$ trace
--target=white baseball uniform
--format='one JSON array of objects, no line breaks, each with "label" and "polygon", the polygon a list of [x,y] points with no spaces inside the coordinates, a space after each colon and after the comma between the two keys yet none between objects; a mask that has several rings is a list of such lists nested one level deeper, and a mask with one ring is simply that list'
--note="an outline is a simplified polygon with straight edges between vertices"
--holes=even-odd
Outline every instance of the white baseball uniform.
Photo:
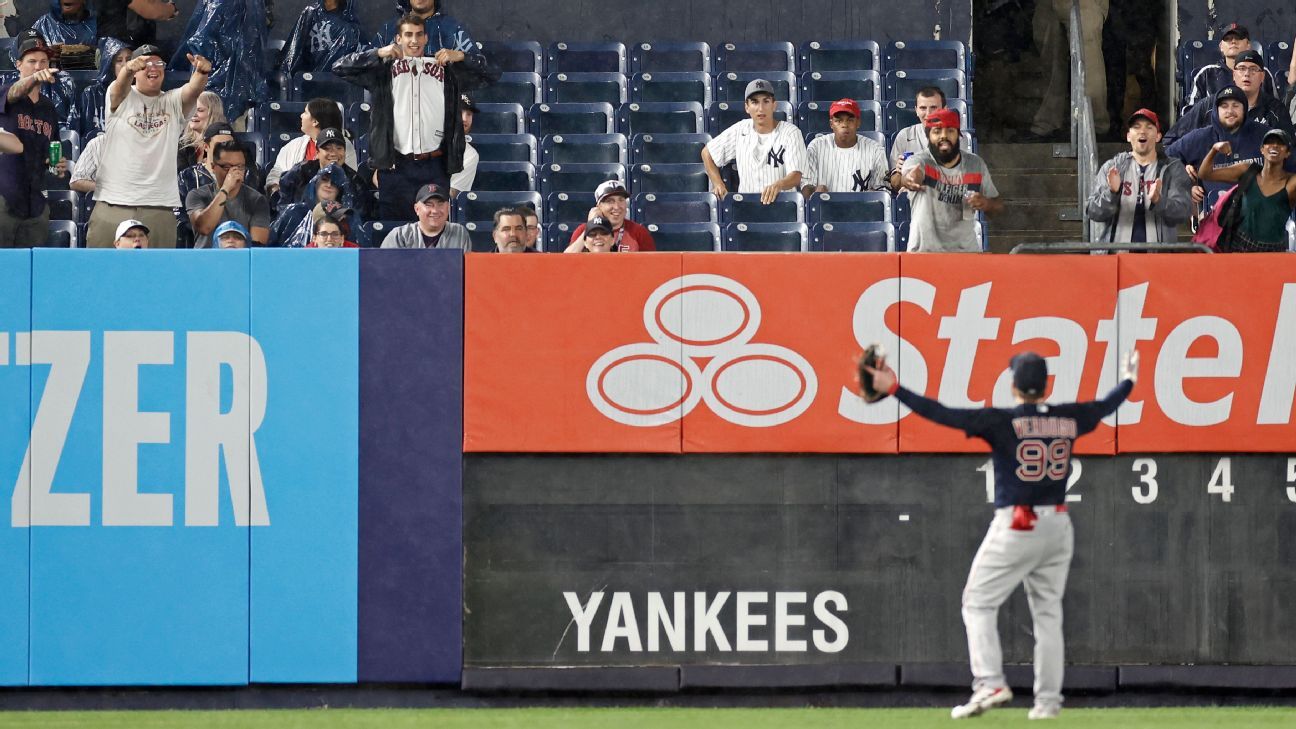
[{"label": "white baseball uniform", "polygon": [[737,122],[708,143],[706,147],[716,165],[721,167],[735,161],[739,176],[739,193],[761,193],[766,187],[779,181],[793,172],[806,172],[806,148],[802,134],[796,125],[780,120],[769,134],[760,134],[755,131],[754,122],[748,119]]},{"label": "white baseball uniform", "polygon": [[396,151],[401,154],[420,154],[434,152],[440,149],[445,129],[445,93],[444,88],[445,68],[433,58],[397,58],[391,67],[394,120],[393,134]]},{"label": "white baseball uniform", "polygon": [[885,149],[872,139],[857,135],[855,145],[846,149],[837,146],[834,135],[828,134],[813,139],[807,150],[808,162],[802,181],[802,186],[827,187],[828,192],[862,192],[880,190],[889,190],[888,167]]}]

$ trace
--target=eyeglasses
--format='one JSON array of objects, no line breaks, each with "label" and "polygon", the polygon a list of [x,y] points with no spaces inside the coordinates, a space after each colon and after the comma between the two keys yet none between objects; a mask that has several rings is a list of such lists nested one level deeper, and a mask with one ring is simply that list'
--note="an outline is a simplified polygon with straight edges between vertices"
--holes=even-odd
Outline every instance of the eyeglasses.
[{"label": "eyeglasses", "polygon": [[149,61],[144,64],[145,68],[165,68],[166,63],[162,61]]},{"label": "eyeglasses", "polygon": [[247,170],[247,165],[235,165],[224,163],[215,163],[214,166],[223,170],[228,171],[234,169],[243,170]]},{"label": "eyeglasses", "polygon": [[316,237],[324,239],[342,239],[344,235],[340,232],[319,232],[315,234]]},{"label": "eyeglasses", "polygon": [[1242,66],[1244,65],[1235,66],[1235,71],[1248,75],[1254,75],[1262,73],[1264,72],[1258,67],[1250,65]]}]

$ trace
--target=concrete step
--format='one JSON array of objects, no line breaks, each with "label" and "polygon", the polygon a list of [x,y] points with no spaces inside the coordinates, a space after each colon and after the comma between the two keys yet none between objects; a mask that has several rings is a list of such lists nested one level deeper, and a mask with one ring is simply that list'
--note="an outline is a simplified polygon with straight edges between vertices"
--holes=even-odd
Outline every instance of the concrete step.
[{"label": "concrete step", "polygon": [[1072,242],[1080,240],[1081,225],[1077,222],[1063,227],[1057,227],[1033,230],[1002,230],[991,227],[990,231],[989,248],[992,253],[1010,253],[1015,246],[1025,243],[1058,242]]},{"label": "concrete step", "polygon": [[981,143],[978,153],[990,167],[992,175],[998,174],[1000,170],[1029,170],[1039,172],[1067,172],[1074,173],[1076,168],[1076,160],[1072,158],[1053,156],[1053,145],[1046,143],[997,143]]},{"label": "concrete step", "polygon": [[1004,211],[993,218],[996,227],[1006,230],[1045,230],[1059,228],[1066,222],[1059,218],[1059,213],[1075,211],[1077,207],[1077,201],[1073,199],[1059,201],[1055,200],[1040,200],[1027,198],[1018,200],[1006,199]]},{"label": "concrete step", "polygon": [[1067,172],[1060,171],[1046,172],[1011,168],[999,169],[991,167],[992,178],[1001,196],[1007,201],[1015,201],[1027,199],[1063,202],[1074,200],[1077,196],[1077,182],[1074,170]]}]

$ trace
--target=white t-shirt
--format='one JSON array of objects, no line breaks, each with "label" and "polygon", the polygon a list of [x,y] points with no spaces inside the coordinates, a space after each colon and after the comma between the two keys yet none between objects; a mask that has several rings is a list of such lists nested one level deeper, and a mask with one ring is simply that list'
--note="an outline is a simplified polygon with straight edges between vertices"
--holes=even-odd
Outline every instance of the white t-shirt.
[{"label": "white t-shirt", "polygon": [[180,89],[175,89],[150,98],[132,87],[116,110],[105,110],[107,123],[96,183],[95,200],[121,206],[154,206],[174,208],[181,205],[177,183],[177,148],[186,123]]},{"label": "white t-shirt", "polygon": [[758,134],[751,119],[737,122],[707,144],[707,149],[716,165],[722,167],[730,162],[736,162],[739,178],[739,193],[761,193],[765,188],[792,173],[806,171],[806,147],[800,130],[790,122],[779,121],[769,134]]},{"label": "white t-shirt", "polygon": [[394,128],[393,133],[396,151],[402,154],[421,154],[437,151],[441,147],[445,124],[445,97],[444,80],[445,68],[432,57],[396,59],[392,66],[392,83]]},{"label": "white t-shirt", "polygon": [[875,141],[857,135],[855,146],[843,149],[837,146],[833,135],[829,134],[814,138],[807,149],[808,160],[807,169],[803,176],[802,186],[826,186],[829,192],[861,192],[881,190],[889,190],[888,169],[885,149]]},{"label": "white t-shirt", "polygon": [[479,155],[471,144],[465,144],[465,150],[463,160],[463,168],[461,172],[455,174],[451,177],[450,184],[451,189],[461,192],[471,191],[474,182],[479,160]]},{"label": "white t-shirt", "polygon": [[963,150],[958,165],[948,168],[938,164],[929,151],[914,155],[904,163],[902,174],[916,168],[924,169],[924,180],[922,189],[911,192],[911,211],[909,252],[981,251],[981,242],[976,232],[975,211],[966,204],[966,195],[977,191],[989,199],[999,196],[987,166],[978,155]]}]

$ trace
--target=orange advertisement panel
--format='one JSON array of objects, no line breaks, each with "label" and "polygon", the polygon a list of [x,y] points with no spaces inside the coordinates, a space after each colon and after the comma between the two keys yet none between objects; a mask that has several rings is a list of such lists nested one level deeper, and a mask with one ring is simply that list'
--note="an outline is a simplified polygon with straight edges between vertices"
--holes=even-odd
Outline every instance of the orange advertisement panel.
[{"label": "orange advertisement panel", "polygon": [[682,260],[678,254],[610,255],[468,255],[465,268],[464,451],[543,452],[680,452],[683,409],[697,400],[696,373],[684,367],[680,344],[660,334],[662,330],[679,329],[678,308],[646,322],[645,302],[666,297],[678,288]]},{"label": "orange advertisement panel", "polygon": [[1293,394],[1296,390],[1296,257],[1286,253],[1218,256],[1120,256],[1121,340],[1137,345],[1142,356],[1139,383],[1134,396],[1143,406],[1119,412],[1119,444],[1121,452],[1190,451],[1296,451],[1296,429],[1293,425]]},{"label": "orange advertisement panel", "polygon": [[[903,342],[896,358],[900,384],[952,407],[1012,406],[1010,357],[1027,349],[1045,356],[1050,368],[1050,401],[1069,402],[1101,398],[1116,384],[1118,356],[1116,314],[1117,256],[1020,256],[906,255],[901,259],[900,323]],[[901,452],[977,452],[989,450],[984,442],[906,412],[898,425]],[[1115,453],[1115,428],[1105,423],[1094,432],[1076,442],[1076,453]]]},{"label": "orange advertisement panel", "polygon": [[896,453],[896,402],[893,397],[868,406],[854,393],[855,357],[872,340],[890,344],[899,328],[899,315],[891,305],[898,298],[898,254],[794,254],[685,254],[679,305],[683,312],[681,339],[685,354],[702,373],[701,401],[683,417],[684,452],[833,452]]}]

